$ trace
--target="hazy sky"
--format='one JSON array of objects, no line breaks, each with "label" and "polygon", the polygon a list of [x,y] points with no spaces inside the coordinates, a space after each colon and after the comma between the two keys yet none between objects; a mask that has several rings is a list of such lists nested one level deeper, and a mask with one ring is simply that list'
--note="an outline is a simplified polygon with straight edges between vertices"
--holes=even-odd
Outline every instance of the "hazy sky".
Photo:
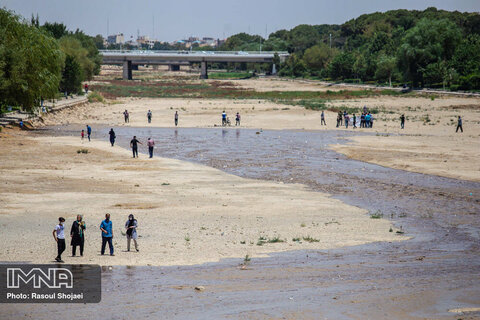
[{"label": "hazy sky", "polygon": [[395,9],[413,9],[422,10],[433,5],[439,9],[475,12],[480,12],[480,0],[363,0],[210,0],[0,0],[0,7],[5,7],[27,18],[38,13],[41,22],[62,22],[72,30],[78,28],[91,35],[101,34],[107,36],[107,24],[109,34],[124,33],[126,41],[133,35],[136,39],[137,29],[143,35],[153,36],[161,41],[170,41],[192,36],[223,38],[236,33],[243,32],[265,35],[267,29],[269,33],[281,29],[289,29],[299,24],[339,24],[365,13]]}]

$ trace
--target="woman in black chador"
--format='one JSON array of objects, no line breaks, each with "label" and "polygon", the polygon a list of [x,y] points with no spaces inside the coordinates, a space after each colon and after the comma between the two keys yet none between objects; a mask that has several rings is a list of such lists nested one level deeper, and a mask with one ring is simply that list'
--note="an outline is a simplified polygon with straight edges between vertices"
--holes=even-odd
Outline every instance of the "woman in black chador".
[{"label": "woman in black chador", "polygon": [[71,238],[72,252],[72,256],[76,256],[76,247],[80,245],[80,256],[83,256],[84,244],[84,238],[85,240],[84,234],[86,227],[81,215],[77,215],[77,220],[73,222],[71,230]]}]

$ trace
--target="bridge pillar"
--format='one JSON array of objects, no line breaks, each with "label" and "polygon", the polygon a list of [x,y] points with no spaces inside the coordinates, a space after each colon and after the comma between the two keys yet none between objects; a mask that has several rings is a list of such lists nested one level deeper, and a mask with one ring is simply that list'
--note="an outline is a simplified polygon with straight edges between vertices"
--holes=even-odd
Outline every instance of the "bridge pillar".
[{"label": "bridge pillar", "polygon": [[207,64],[207,62],[206,61],[202,61],[201,64],[201,73],[200,78],[203,79],[208,79]]},{"label": "bridge pillar", "polygon": [[127,60],[123,62],[123,80],[132,80],[132,62]]},{"label": "bridge pillar", "polygon": [[272,75],[276,75],[277,73],[276,67],[275,63],[273,63],[272,68]]},{"label": "bridge pillar", "polygon": [[169,65],[169,71],[180,71],[180,65],[176,64],[173,64]]}]

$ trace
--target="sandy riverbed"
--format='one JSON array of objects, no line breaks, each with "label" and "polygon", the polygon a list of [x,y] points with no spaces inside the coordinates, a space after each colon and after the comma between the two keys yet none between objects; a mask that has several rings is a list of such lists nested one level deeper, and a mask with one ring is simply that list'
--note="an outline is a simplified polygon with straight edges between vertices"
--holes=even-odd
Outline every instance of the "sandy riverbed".
[{"label": "sandy riverbed", "polygon": [[[144,155],[139,159],[132,159],[129,151],[100,141],[85,142],[73,137],[33,137],[24,132],[9,131],[1,134],[0,144],[2,148],[0,172],[3,178],[0,189],[0,226],[4,244],[0,250],[0,261],[25,261],[48,263],[54,259],[56,247],[51,233],[59,215],[65,216],[68,231],[77,213],[83,214],[87,224],[85,257],[72,258],[69,244],[63,260],[70,263],[97,263],[103,265],[167,265],[203,263],[229,257],[262,256],[271,252],[300,249],[334,248],[378,241],[394,241],[400,238],[390,231],[391,222],[381,219],[370,219],[365,210],[350,206],[321,193],[310,191],[302,185],[290,185],[246,179],[224,173],[215,169],[192,163],[162,158],[147,159]],[[116,257],[100,256],[100,233],[98,226],[106,212],[111,213],[114,226]],[[140,253],[126,252],[126,240],[122,233],[126,218],[131,212],[139,219]],[[271,239],[278,237],[287,242],[256,245],[260,237]],[[293,238],[310,236],[320,242],[293,242]],[[89,154],[76,153],[81,148],[89,149]]]}]

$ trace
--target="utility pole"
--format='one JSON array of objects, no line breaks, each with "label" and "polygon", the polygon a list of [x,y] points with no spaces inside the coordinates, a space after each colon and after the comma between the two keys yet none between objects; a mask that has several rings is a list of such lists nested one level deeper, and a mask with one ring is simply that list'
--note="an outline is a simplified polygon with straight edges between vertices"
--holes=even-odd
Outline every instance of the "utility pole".
[{"label": "utility pole", "polygon": [[107,38],[108,40],[109,32],[109,20],[107,17]]}]

